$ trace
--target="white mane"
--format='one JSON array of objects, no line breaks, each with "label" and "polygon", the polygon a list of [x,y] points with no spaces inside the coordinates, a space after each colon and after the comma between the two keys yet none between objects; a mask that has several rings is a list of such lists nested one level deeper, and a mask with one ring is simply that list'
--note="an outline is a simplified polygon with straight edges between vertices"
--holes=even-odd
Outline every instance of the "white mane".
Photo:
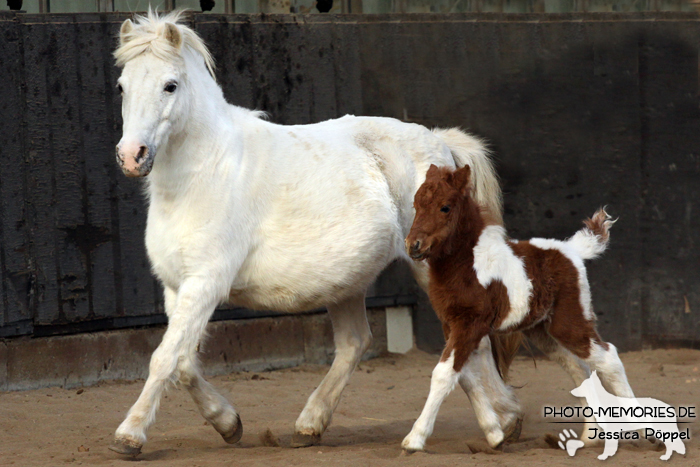
[{"label": "white mane", "polygon": [[182,61],[181,51],[174,47],[162,34],[165,24],[172,23],[178,28],[183,38],[183,46],[189,47],[202,56],[211,76],[215,78],[214,70],[215,66],[213,57],[202,40],[194,30],[178,22],[185,11],[177,10],[165,15],[160,15],[149,8],[147,16],[134,16],[134,28],[124,35],[121,44],[114,53],[117,66],[122,67],[130,60],[146,52],[150,52],[162,60],[171,61]]}]

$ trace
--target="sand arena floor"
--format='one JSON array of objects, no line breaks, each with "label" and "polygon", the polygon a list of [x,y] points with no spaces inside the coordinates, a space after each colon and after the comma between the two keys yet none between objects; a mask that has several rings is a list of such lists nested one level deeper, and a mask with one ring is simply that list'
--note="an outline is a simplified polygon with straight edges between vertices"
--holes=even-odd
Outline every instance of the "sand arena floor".
[{"label": "sand arena floor", "polygon": [[[426,452],[403,457],[399,443],[409,431],[427,396],[431,371],[438,357],[413,350],[407,355],[391,355],[361,363],[345,393],[321,445],[300,449],[289,448],[294,422],[309,395],[325,374],[327,366],[309,366],[263,373],[238,373],[210,379],[232,401],[241,414],[245,431],[240,444],[229,446],[202,419],[186,391],[174,388],[167,393],[142,454],[135,460],[123,458],[107,449],[114,431],[142,388],[143,381],[105,383],[80,390],[55,388],[22,392],[0,393],[0,465],[35,466],[91,465],[104,466],[126,466],[133,462],[155,466],[285,466],[289,465],[378,466],[513,465],[522,466],[581,466],[602,465],[638,466],[663,465],[658,452],[647,442],[623,445],[614,457],[603,462],[596,459],[603,447],[583,449],[572,459],[563,451],[550,448],[544,440],[546,433],[557,434],[564,426],[580,430],[580,425],[556,425],[543,420],[543,405],[567,406],[576,404],[576,399],[567,393],[573,386],[567,375],[555,363],[519,357],[513,365],[511,384],[522,387],[517,392],[525,410],[525,421],[520,441],[505,447],[503,453],[488,450],[467,397],[458,387],[443,405]],[[632,387],[637,395],[657,398],[673,405],[695,405],[700,409],[700,350],[657,350],[622,354]],[[687,453],[685,457],[674,454],[670,462],[675,465],[700,466],[700,422],[697,417],[693,422],[680,424],[681,430],[689,426],[693,440],[686,443]],[[263,436],[269,429],[273,436]]]}]

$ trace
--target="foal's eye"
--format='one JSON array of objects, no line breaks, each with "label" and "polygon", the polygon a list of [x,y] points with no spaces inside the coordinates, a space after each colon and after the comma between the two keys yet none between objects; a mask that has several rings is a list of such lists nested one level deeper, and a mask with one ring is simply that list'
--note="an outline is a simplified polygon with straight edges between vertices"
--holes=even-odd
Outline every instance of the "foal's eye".
[{"label": "foal's eye", "polygon": [[121,84],[117,84],[117,89],[121,95],[122,93],[123,95],[123,86],[122,88]]},{"label": "foal's eye", "polygon": [[450,210],[450,206],[446,205],[444,206],[439,210],[444,213],[448,213]]},{"label": "foal's eye", "polygon": [[165,86],[164,90],[169,93],[173,93],[177,88],[177,84],[175,83],[169,83]]}]

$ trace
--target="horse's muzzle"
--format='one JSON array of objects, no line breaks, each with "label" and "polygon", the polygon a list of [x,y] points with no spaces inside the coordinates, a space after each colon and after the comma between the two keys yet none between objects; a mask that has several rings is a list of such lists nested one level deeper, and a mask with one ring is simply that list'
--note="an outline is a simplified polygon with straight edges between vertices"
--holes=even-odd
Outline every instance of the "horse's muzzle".
[{"label": "horse's muzzle", "polygon": [[117,145],[116,158],[117,162],[124,174],[128,177],[143,177],[149,174],[152,168],[154,157],[153,152],[149,150],[149,147],[145,145],[125,145]]}]

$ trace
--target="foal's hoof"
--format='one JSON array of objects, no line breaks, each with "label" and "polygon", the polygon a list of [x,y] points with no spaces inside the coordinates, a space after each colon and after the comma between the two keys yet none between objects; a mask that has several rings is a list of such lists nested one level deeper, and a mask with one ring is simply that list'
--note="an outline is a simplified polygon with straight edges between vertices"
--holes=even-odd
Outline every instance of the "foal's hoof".
[{"label": "foal's hoof", "polygon": [[109,449],[120,454],[128,456],[135,457],[139,455],[141,451],[142,444],[129,440],[122,438],[117,438],[109,447]]},{"label": "foal's hoof", "polygon": [[294,433],[291,443],[291,448],[296,448],[307,447],[315,445],[319,443],[321,439],[321,435],[317,434],[310,434]]},{"label": "foal's hoof", "polygon": [[234,430],[231,434],[222,434],[224,441],[229,444],[233,444],[237,443],[241,439],[243,432],[243,428],[240,416],[237,419],[237,424]]}]

